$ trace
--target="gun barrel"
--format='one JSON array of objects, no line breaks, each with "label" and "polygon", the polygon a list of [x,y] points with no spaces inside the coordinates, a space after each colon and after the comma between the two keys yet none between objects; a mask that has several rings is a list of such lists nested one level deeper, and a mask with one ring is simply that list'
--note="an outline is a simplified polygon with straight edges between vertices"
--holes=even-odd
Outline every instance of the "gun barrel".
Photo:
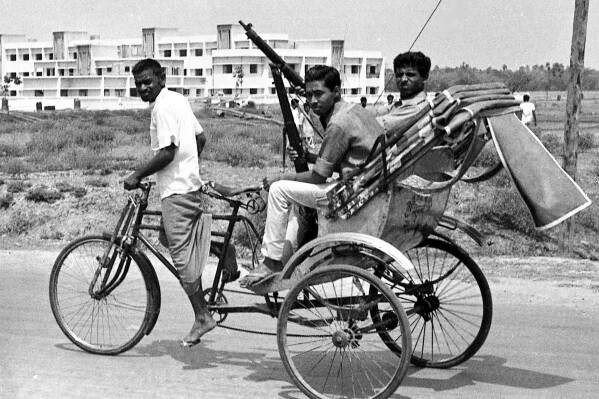
[{"label": "gun barrel", "polygon": [[246,35],[265,55],[273,63],[279,65],[281,71],[286,78],[295,86],[303,86],[304,82],[300,75],[293,69],[252,29],[252,23],[246,24],[239,20],[240,25],[245,29]]}]

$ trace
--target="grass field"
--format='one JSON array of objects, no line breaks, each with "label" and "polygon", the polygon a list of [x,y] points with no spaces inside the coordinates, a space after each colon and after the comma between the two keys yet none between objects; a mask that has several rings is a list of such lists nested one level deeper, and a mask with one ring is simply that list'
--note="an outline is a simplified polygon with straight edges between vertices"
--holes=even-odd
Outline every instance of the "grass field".
[{"label": "grass field", "polygon": [[[85,234],[111,229],[116,214],[127,198],[120,181],[141,162],[151,157],[148,134],[149,116],[148,111],[63,111],[31,115],[42,119],[37,122],[22,122],[0,114],[0,228],[1,246],[62,246],[64,242]],[[492,245],[479,248],[465,237],[456,237],[469,252],[485,255],[548,256],[559,255],[558,244],[562,228],[558,226],[546,232],[536,232],[526,209],[504,173],[489,181],[473,185],[460,183],[453,188],[447,212],[467,221],[486,234]],[[196,113],[208,136],[208,144],[203,157],[202,172],[205,178],[233,185],[251,181],[259,181],[267,174],[281,169],[282,134],[280,125],[253,119],[247,120],[229,116],[220,119],[212,111],[199,107]],[[599,162],[597,156],[599,149],[599,94],[585,92],[581,118],[581,139],[577,181],[593,201],[598,198]],[[537,108],[539,126],[533,129],[549,150],[559,158],[565,119],[565,92],[557,101],[557,93],[531,93]],[[571,241],[575,255],[593,259],[599,257],[599,215],[594,204],[575,218],[575,230]],[[495,156],[490,144],[480,159],[480,165],[490,162]],[[210,207],[219,210],[220,204],[209,203]]]}]

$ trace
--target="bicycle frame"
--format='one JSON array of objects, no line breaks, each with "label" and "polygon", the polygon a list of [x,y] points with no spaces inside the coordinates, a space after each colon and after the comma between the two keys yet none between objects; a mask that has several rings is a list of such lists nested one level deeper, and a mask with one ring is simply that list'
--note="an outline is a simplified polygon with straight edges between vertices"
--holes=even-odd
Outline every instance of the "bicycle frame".
[{"label": "bicycle frame", "polygon": [[[144,230],[161,231],[162,227],[156,224],[143,224],[144,217],[149,216],[159,217],[163,214],[157,210],[148,210],[148,196],[153,183],[147,183],[140,186],[141,192],[129,197],[127,204],[123,209],[116,227],[110,237],[111,243],[99,263],[100,264],[90,284],[89,293],[97,299],[110,294],[127,275],[130,259],[126,254],[139,250],[138,241],[160,261],[175,278],[179,279],[178,272],[171,262],[158,250],[142,232]],[[256,237],[259,235],[257,230],[251,221],[246,217],[239,214],[239,209],[247,206],[243,202],[212,193],[205,193],[214,198],[226,201],[232,208],[232,213],[212,215],[212,220],[228,222],[226,232],[216,231],[211,231],[212,236],[224,238],[215,275],[208,300],[209,305],[215,303],[217,293],[223,290],[225,283],[221,277],[225,262],[226,253],[231,241],[235,226],[239,222],[245,223]],[[102,269],[106,269],[99,289],[94,289],[101,274]],[[121,252],[121,260],[113,273],[116,257]]]}]

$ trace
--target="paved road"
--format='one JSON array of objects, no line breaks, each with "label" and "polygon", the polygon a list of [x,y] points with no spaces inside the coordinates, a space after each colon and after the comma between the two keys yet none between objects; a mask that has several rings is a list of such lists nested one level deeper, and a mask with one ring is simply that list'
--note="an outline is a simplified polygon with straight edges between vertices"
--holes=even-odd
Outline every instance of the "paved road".
[{"label": "paved road", "polygon": [[[191,311],[183,292],[172,277],[159,274],[163,292],[162,311],[154,331],[129,352],[115,357],[91,355],[80,351],[63,336],[52,316],[47,297],[47,283],[55,252],[0,251],[0,398],[248,398],[304,398],[287,376],[278,355],[275,337],[253,335],[219,329],[209,335],[200,346],[184,350],[178,346],[178,338],[190,327]],[[497,279],[490,282],[494,297],[495,317],[489,338],[476,357],[451,370],[434,370],[411,367],[408,375],[393,398],[595,398],[599,390],[599,290],[553,283]],[[275,320],[264,316],[231,315],[231,323],[238,326],[264,326],[271,331],[275,330]]]}]

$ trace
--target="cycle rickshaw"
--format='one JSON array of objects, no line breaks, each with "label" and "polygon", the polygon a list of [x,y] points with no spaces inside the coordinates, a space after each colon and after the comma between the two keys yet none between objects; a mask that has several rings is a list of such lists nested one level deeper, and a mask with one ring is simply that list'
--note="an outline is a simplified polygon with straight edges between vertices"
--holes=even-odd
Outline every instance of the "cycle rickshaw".
[{"label": "cycle rickshaw", "polygon": [[[492,300],[489,286],[479,266],[443,231],[459,229],[481,244],[485,239],[467,224],[444,214],[451,186],[461,178],[490,137],[499,145],[493,127],[511,118],[518,103],[502,84],[456,86],[436,95],[419,114],[376,144],[367,163],[354,175],[331,186],[326,203],[318,210],[319,236],[300,247],[286,263],[283,271],[275,278],[252,289],[265,300],[250,306],[230,304],[227,297],[232,278],[228,250],[236,223],[243,223],[251,234],[258,236],[255,226],[240,210],[259,211],[264,207],[256,190],[231,189],[217,184],[205,194],[232,206],[229,214],[212,215],[213,220],[226,222],[226,229],[212,232],[215,241],[209,251],[219,259],[212,284],[203,291],[214,315],[221,327],[232,313],[260,313],[277,317],[277,342],[283,364],[296,385],[310,398],[387,398],[400,386],[410,362],[419,366],[447,368],[465,361],[478,351],[488,335],[492,319]],[[160,284],[152,264],[143,250],[144,246],[177,277],[176,270],[141,231],[161,229],[158,225],[144,223],[144,218],[161,214],[147,209],[151,184],[146,184],[128,201],[112,234],[81,237],[66,246],[56,260],[50,278],[50,306],[61,329],[74,344],[91,353],[114,355],[130,349],[152,331],[160,311]],[[500,168],[493,168],[469,181],[478,181],[493,175]],[[587,204],[575,204],[579,210]],[[238,198],[246,192],[248,199]]]}]

